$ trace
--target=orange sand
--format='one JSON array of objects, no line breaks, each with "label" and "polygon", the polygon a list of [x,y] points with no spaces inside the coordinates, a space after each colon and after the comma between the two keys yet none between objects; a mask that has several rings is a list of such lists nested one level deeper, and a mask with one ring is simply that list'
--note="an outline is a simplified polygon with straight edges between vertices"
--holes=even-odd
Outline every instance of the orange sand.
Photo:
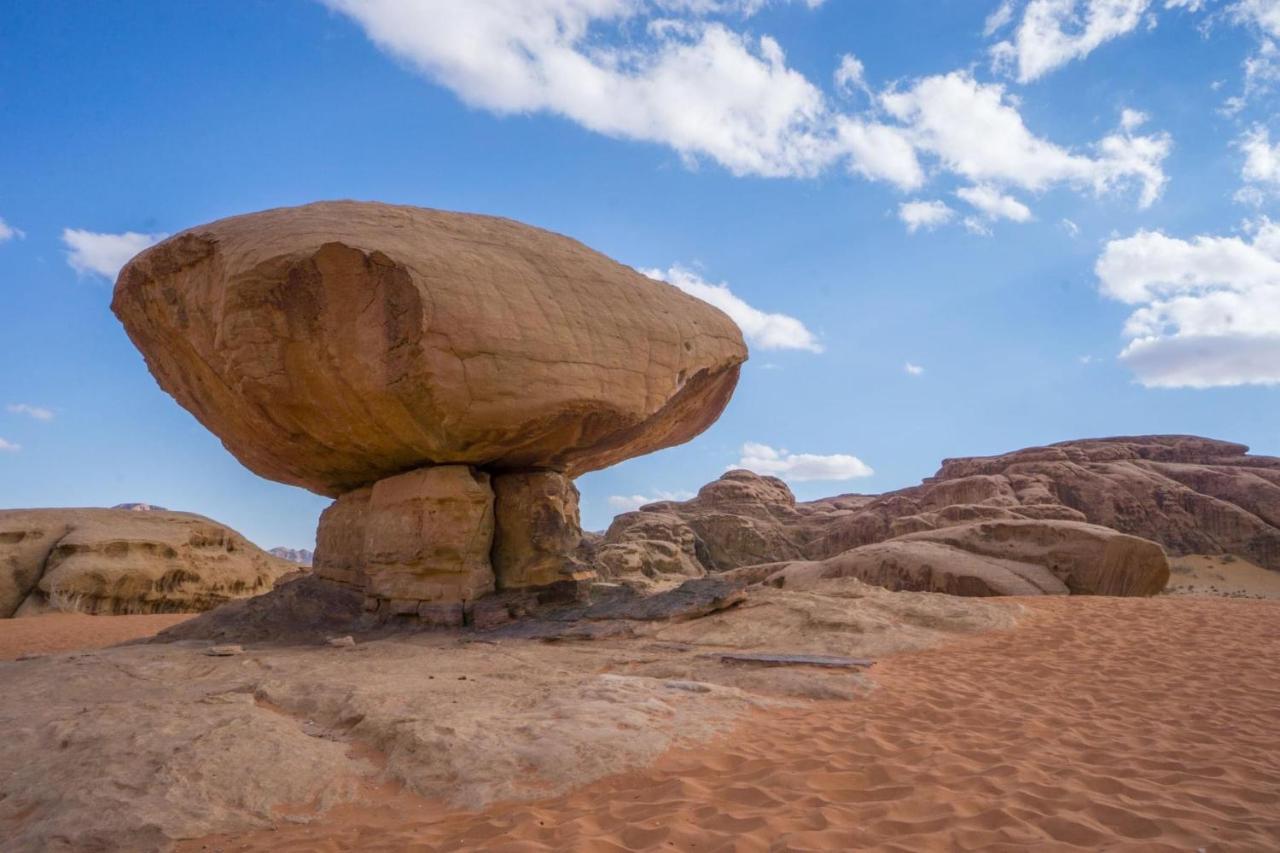
[{"label": "orange sand", "polygon": [[152,635],[170,626],[191,618],[194,614],[161,614],[109,616],[63,613],[51,613],[45,615],[12,619],[0,619],[0,660],[12,660],[24,655],[41,654],[105,647]]},{"label": "orange sand", "polygon": [[363,801],[336,808],[307,825],[283,821],[275,830],[186,843],[179,849],[213,851],[612,851],[657,849],[689,851],[1038,849],[1179,850],[1280,850],[1280,602],[1171,597],[1144,600],[1075,597],[1022,600],[1031,613],[1018,628],[892,658],[873,668],[877,688],[864,699],[748,718],[733,734],[695,751],[672,751],[647,770],[612,777],[544,802],[498,804],[479,813],[459,813],[386,786],[368,786]]}]

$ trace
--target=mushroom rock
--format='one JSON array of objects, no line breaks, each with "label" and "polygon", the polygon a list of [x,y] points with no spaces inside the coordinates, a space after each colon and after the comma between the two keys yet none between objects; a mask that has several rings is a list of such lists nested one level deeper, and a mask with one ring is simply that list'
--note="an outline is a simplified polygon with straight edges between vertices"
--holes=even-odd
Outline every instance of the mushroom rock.
[{"label": "mushroom rock", "polygon": [[424,618],[454,620],[460,605],[492,589],[542,584],[579,576],[569,556],[579,537],[573,476],[692,439],[717,419],[733,392],[746,351],[739,329],[725,314],[667,284],[651,280],[569,238],[504,219],[374,203],[325,202],[234,217],[185,231],[139,254],[122,269],[111,305],[160,385],[213,432],[236,458],[259,475],[338,498],[322,517],[314,566],[320,576],[364,588],[377,612],[407,613],[416,601]]}]

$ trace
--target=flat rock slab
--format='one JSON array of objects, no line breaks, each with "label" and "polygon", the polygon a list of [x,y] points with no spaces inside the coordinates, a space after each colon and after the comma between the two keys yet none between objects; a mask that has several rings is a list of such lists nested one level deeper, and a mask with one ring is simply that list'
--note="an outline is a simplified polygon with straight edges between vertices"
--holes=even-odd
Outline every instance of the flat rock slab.
[{"label": "flat rock slab", "polygon": [[819,655],[788,654],[737,653],[719,654],[719,660],[724,663],[773,667],[780,666],[809,666],[844,669],[867,668],[875,663],[874,659]]}]

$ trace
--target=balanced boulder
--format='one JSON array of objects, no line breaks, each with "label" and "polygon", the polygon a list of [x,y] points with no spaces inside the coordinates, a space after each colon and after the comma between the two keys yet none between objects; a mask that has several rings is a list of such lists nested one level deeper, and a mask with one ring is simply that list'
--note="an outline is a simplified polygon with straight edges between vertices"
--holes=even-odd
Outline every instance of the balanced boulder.
[{"label": "balanced boulder", "polygon": [[572,476],[689,440],[714,422],[732,395],[746,351],[739,328],[722,312],[666,284],[652,280],[568,238],[505,219],[372,203],[326,202],[235,217],[185,231],[141,253],[121,270],[112,305],[160,385],[209,428],[242,463],[262,476],[340,498],[322,520],[315,560],[317,574],[364,588],[377,612],[400,612],[471,601],[497,587],[539,585],[582,574],[569,556],[580,537]]}]

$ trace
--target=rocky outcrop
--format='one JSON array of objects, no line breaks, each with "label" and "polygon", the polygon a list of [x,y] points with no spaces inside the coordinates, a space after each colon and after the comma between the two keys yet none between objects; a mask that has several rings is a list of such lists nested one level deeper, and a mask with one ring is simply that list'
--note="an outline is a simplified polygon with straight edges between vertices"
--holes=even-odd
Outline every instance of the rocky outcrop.
[{"label": "rocky outcrop", "polygon": [[276,557],[308,568],[312,566],[314,553],[308,549],[297,549],[279,546],[268,549],[268,553]]},{"label": "rocky outcrop", "polygon": [[774,586],[803,587],[825,579],[850,577],[893,590],[927,591],[969,596],[1067,594],[1130,596],[1152,595],[1162,590],[1169,580],[1169,565],[1161,545],[1099,526],[1079,522],[1016,520],[968,523],[908,535],[853,549],[823,561],[804,561],[743,570],[740,577],[753,580],[764,574],[764,582]]},{"label": "rocky outcrop", "polygon": [[50,610],[99,613],[199,612],[236,598],[248,597],[270,590],[276,581],[299,567],[264,553],[233,530],[201,516],[186,513],[105,509],[0,510],[0,617],[32,615]]},{"label": "rocky outcrop", "polygon": [[651,280],[566,237],[498,218],[371,203],[328,202],[234,217],[188,230],[142,252],[122,269],[111,305],[161,386],[208,427],[243,464],[263,476],[338,498],[321,519],[315,562],[319,576],[363,589],[372,612],[447,621],[466,618],[471,600],[495,590],[538,587],[586,578],[572,557],[581,539],[573,476],[689,440],[715,421],[732,395],[746,351],[739,329],[725,314],[667,284]]},{"label": "rocky outcrop", "polygon": [[[1280,571],[1280,459],[1249,455],[1244,445],[1187,436],[1150,436],[1073,441],[996,456],[946,460],[937,474],[920,485],[880,495],[847,495],[799,503],[782,481],[744,471],[731,471],[705,487],[690,501],[657,503],[618,517],[598,547],[602,554],[628,542],[660,540],[652,531],[686,528],[695,535],[691,543],[683,533],[665,538],[666,545],[694,555],[702,571],[725,571],[751,565],[802,560],[822,561],[855,549],[915,534],[983,522],[1084,522],[1156,542],[1172,554],[1234,554]],[[657,547],[629,544],[627,561],[604,565],[611,573],[646,564],[646,558],[666,559]],[[863,553],[885,554],[899,558],[900,548]],[[651,530],[647,538],[636,535],[636,530]],[[924,570],[902,570],[917,577]],[[914,555],[903,564],[920,562]]]}]

